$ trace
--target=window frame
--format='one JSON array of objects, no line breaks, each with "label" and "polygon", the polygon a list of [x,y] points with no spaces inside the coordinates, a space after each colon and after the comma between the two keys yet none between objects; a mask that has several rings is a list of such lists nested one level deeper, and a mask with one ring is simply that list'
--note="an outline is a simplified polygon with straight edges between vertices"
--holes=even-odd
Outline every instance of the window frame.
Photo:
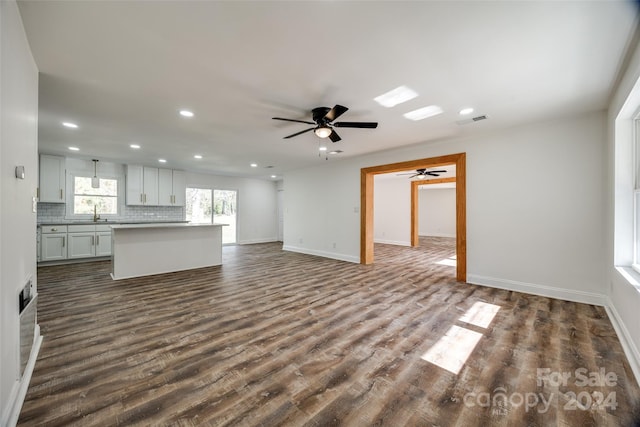
[{"label": "window frame", "polygon": [[640,113],[636,113],[635,117],[633,118],[632,141],[633,177],[633,191],[632,198],[633,220],[633,259],[631,267],[640,275]]},{"label": "window frame", "polygon": [[[73,210],[75,205],[75,178],[77,177],[92,178],[94,174],[87,171],[72,171],[67,173],[67,187],[70,191],[67,191],[66,204],[67,207],[65,217],[66,219],[77,220],[93,220],[93,214],[75,214]],[[114,174],[101,174],[97,176],[102,179],[109,179],[117,181],[117,189],[116,202],[117,209],[116,214],[106,214],[98,212],[101,220],[116,220],[120,217],[124,200],[124,186],[125,182],[123,176]]]}]

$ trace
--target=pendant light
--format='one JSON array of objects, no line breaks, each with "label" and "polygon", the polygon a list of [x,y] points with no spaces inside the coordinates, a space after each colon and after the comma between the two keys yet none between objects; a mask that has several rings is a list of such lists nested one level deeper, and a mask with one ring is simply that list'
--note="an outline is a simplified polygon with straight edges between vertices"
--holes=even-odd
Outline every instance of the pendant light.
[{"label": "pendant light", "polygon": [[91,160],[94,162],[94,176],[92,177],[91,184],[92,188],[99,188],[100,186],[100,180],[97,176],[97,164],[98,160],[96,159]]}]

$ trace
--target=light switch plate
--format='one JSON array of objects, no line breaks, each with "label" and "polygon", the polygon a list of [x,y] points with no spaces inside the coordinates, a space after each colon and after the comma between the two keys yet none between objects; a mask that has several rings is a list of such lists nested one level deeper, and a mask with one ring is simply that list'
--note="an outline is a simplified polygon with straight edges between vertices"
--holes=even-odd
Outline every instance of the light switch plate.
[{"label": "light switch plate", "polygon": [[37,201],[38,201],[37,197],[32,197],[32,212],[35,213],[37,212]]}]

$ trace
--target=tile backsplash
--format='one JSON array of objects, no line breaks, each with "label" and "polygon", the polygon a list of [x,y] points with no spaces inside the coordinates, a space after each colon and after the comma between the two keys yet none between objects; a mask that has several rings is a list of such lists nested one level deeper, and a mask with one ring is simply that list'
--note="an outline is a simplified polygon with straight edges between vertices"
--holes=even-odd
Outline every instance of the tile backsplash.
[{"label": "tile backsplash", "polygon": [[[164,206],[123,206],[117,221],[183,221],[185,218],[184,207]],[[37,218],[38,223],[66,222],[70,219],[66,217],[66,205],[63,203],[38,203]]]}]

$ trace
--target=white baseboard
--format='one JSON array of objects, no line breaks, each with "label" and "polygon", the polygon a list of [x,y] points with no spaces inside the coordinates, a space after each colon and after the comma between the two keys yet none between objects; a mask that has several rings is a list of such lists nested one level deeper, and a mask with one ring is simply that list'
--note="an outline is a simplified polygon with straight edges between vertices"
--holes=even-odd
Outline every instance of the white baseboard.
[{"label": "white baseboard", "polygon": [[456,236],[456,234],[440,233],[420,233],[419,231],[419,237],[438,237],[455,238]]},{"label": "white baseboard", "polygon": [[250,244],[269,243],[276,242],[279,240],[275,237],[271,237],[273,238],[255,239],[254,239],[238,241],[237,244],[241,245]]},{"label": "white baseboard", "polygon": [[405,246],[410,247],[412,243],[405,241],[400,241],[381,239],[374,239],[374,243],[388,244],[401,246]]},{"label": "white baseboard", "polygon": [[34,343],[32,347],[29,359],[26,366],[21,380],[16,382],[16,385],[13,389],[11,394],[9,406],[10,410],[7,414],[7,419],[2,419],[0,425],[9,427],[10,426],[16,426],[29,385],[35,366],[36,361],[43,339],[43,338],[40,334],[40,329],[39,325],[35,325]]},{"label": "white baseboard", "polygon": [[640,387],[640,352],[633,340],[629,332],[616,309],[612,301],[608,297],[608,304],[604,307],[607,313],[622,346],[631,368],[635,376],[636,382]]},{"label": "white baseboard", "polygon": [[309,255],[313,255],[343,261],[355,263],[360,263],[360,259],[358,256],[354,256],[332,252],[324,251],[313,250],[306,248],[302,248],[288,245],[284,245],[283,250],[292,252],[301,253]]},{"label": "white baseboard", "polygon": [[516,291],[541,296],[582,303],[607,307],[608,299],[605,295],[595,293],[573,290],[529,283],[468,274],[467,279],[468,283],[502,289]]}]

